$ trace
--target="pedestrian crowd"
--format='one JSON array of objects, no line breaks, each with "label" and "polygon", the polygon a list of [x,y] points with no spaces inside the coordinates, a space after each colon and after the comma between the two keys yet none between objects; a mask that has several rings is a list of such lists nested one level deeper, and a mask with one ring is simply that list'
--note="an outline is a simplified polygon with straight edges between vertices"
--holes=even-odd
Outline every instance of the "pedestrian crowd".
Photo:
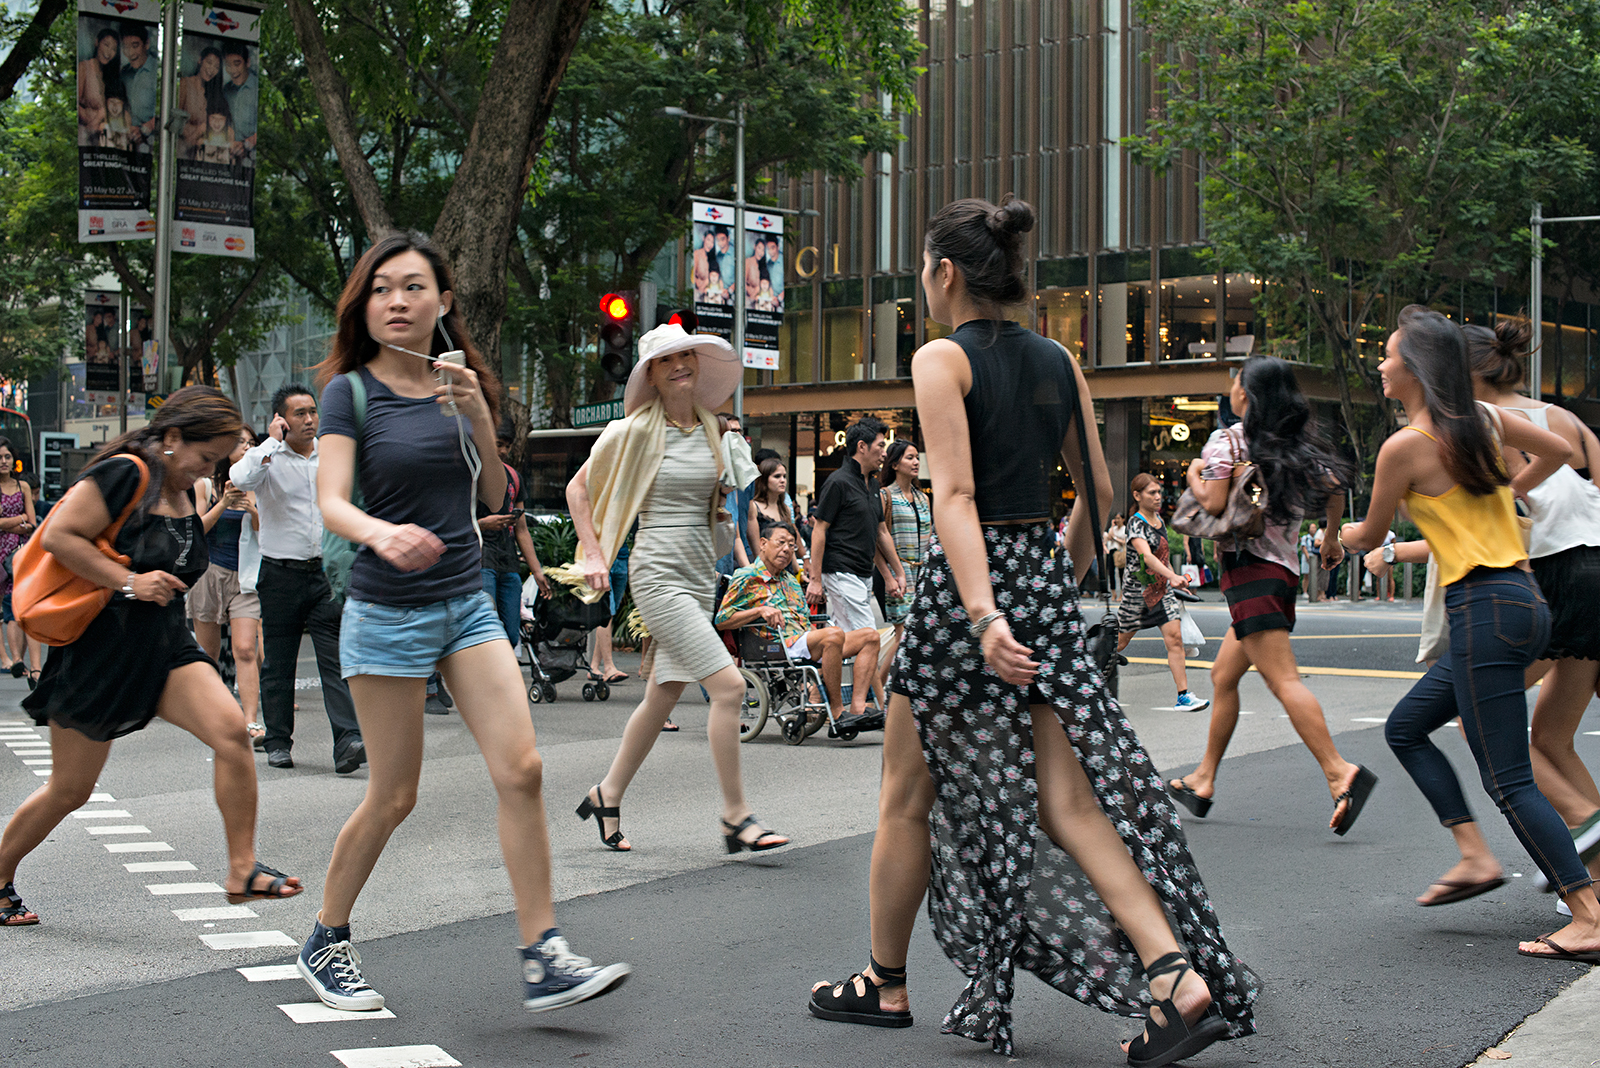
[{"label": "pedestrian crowd", "polygon": [[[578,541],[569,592],[615,618],[627,590],[650,641],[644,690],[607,769],[576,806],[609,851],[630,852],[622,803],[688,687],[704,692],[720,841],[729,854],[780,849],[791,840],[758,817],[741,772],[742,642],[815,667],[834,727],[884,731],[879,816],[868,879],[869,964],[809,989],[808,1010],[822,1019],[895,1028],[911,1025],[907,949],[924,900],[936,940],[968,979],[941,1028],[1014,1055],[1013,995],[1019,966],[1076,1000],[1146,1022],[1124,1049],[1128,1064],[1152,1068],[1254,1032],[1261,981],[1230,948],[1178,816],[1207,817],[1240,712],[1239,681],[1254,667],[1325,775],[1334,835],[1348,834],[1374,795],[1377,774],[1341,756],[1290,646],[1299,595],[1316,600],[1349,551],[1383,588],[1397,563],[1429,567],[1423,674],[1387,719],[1386,740],[1461,852],[1417,901],[1430,908],[1489,892],[1506,880],[1433,733],[1457,719],[1485,785],[1569,922],[1517,947],[1526,956],[1600,964],[1600,796],[1572,741],[1600,676],[1600,442],[1566,411],[1516,394],[1529,337],[1515,326],[1464,328],[1418,305],[1402,311],[1379,372],[1406,425],[1381,447],[1365,518],[1342,522],[1354,470],[1317,424],[1288,362],[1256,355],[1237,368],[1223,424],[1183,474],[1183,498],[1169,513],[1159,479],[1140,473],[1128,486],[1130,510],[1101,523],[1114,495],[1084,374],[1061,346],[1004,315],[1026,297],[1027,203],[951,202],[929,221],[921,278],[930,318],[951,328],[912,360],[920,442],[934,462],[928,493],[918,446],[869,415],[845,429],[838,465],[801,511],[791,468],[776,451],[750,451],[737,420],[717,416],[744,372],[727,342],[668,323],[643,335],[621,405],[565,491]],[[256,746],[270,769],[292,769],[298,651],[311,638],[339,775],[368,767],[367,792],[338,832],[297,971],[328,1006],[365,1012],[385,1005],[362,971],[351,927],[360,893],[417,798],[426,713],[454,708],[479,744],[497,800],[501,848],[514,899],[525,1006],[539,1012],[614,992],[632,968],[578,956],[555,919],[542,767],[519,664],[524,567],[545,599],[555,592],[533,547],[494,373],[467,333],[444,258],[422,234],[394,233],[364,252],[342,295],[319,390],[286,385],[261,436],[215,388],[178,390],[145,426],[107,444],[43,523],[0,438],[0,549],[26,567],[4,580],[13,674],[27,674],[22,631],[71,615],[77,629],[54,636],[22,707],[51,732],[53,774],[14,811],[0,839],[0,926],[39,923],[13,885],[18,866],[91,791],[114,741],[161,717],[211,746],[228,853],[229,901],[294,897],[308,887],[255,856]],[[1211,711],[1204,756],[1187,776],[1161,776],[1106,682],[1108,665],[1141,629],[1159,630],[1181,711]],[[1210,669],[1210,699],[1191,689],[1181,597],[1200,582],[1200,538],[1211,541],[1230,624]],[[1079,590],[1089,573],[1121,596],[1113,641],[1090,641]],[[596,631],[591,680],[617,683],[610,622]],[[1057,465],[1075,486],[1076,504],[1057,527]],[[1398,542],[1391,528],[1403,508],[1422,537]],[[226,633],[238,700],[217,670]],[[1175,566],[1168,537],[1187,537],[1188,568]],[[1543,678],[1530,730],[1524,690]],[[44,589],[46,569],[78,584]]]}]

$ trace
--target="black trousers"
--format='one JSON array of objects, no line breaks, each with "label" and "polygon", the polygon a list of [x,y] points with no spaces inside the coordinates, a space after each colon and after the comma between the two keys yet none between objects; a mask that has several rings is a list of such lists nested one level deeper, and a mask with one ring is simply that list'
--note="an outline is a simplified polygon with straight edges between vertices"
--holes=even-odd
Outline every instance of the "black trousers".
[{"label": "black trousers", "polygon": [[310,571],[288,567],[263,556],[256,586],[262,609],[263,647],[265,658],[261,682],[261,703],[267,751],[288,750],[292,745],[296,667],[302,635],[310,634],[318,663],[326,711],[333,733],[335,755],[341,753],[349,742],[361,737],[348,685],[341,677],[339,652],[341,605],[334,599],[327,579],[320,567]]}]

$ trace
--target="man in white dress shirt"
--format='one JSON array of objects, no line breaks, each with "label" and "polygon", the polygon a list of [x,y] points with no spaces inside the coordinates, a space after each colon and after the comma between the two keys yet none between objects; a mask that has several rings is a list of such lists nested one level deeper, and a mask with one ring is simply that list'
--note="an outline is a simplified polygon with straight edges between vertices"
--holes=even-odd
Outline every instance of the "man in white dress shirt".
[{"label": "man in white dress shirt", "polygon": [[323,523],[316,501],[318,415],[315,397],[303,385],[289,384],[279,389],[273,399],[274,416],[266,438],[230,469],[230,478],[236,487],[255,493],[260,520],[259,542],[262,559],[256,588],[261,602],[265,661],[261,683],[261,705],[269,767],[291,768],[296,668],[302,636],[309,632],[318,662],[326,712],[333,731],[335,771],[347,775],[366,761],[365,751],[348,686],[341,676],[339,646],[342,605],[334,597],[321,563]]}]

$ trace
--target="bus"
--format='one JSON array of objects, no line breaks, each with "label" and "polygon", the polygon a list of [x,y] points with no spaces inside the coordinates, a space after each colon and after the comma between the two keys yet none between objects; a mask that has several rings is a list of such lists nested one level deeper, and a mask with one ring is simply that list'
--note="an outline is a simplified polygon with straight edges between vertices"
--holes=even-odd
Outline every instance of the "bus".
[{"label": "bus", "polygon": [[9,407],[0,406],[0,435],[9,440],[15,459],[21,463],[20,470],[35,473],[33,433],[29,416],[22,411]]}]

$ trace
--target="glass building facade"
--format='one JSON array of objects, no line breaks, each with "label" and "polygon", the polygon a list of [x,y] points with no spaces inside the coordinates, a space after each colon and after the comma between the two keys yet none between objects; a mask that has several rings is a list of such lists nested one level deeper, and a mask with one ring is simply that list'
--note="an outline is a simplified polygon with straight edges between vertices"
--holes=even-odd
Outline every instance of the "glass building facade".
[{"label": "glass building facade", "polygon": [[[1018,321],[1060,342],[1081,361],[1094,395],[1120,507],[1128,479],[1142,469],[1164,475],[1171,486],[1214,428],[1237,360],[1269,347],[1273,328],[1254,308],[1259,282],[1244,274],[1217,275],[1209,265],[1199,191],[1200,161],[1188,156],[1160,176],[1135,162],[1120,140],[1143,133],[1156,88],[1147,35],[1133,20],[1128,0],[911,0],[925,45],[918,112],[901,118],[904,139],[894,151],[868,157],[861,179],[838,182],[818,173],[792,176],[775,184],[781,206],[818,212],[788,219],[785,309],[778,370],[746,372],[745,427],[758,442],[789,457],[796,491],[810,493],[836,464],[844,425],[867,411],[885,418],[897,434],[916,434],[908,364],[916,347],[946,331],[927,316],[917,282],[926,220],[950,200],[977,195],[996,202],[1011,192],[1035,206],[1036,228],[1029,236],[1032,304],[1011,311]],[[1600,367],[1600,308],[1547,301],[1545,384],[1551,386],[1553,351],[1564,350],[1568,391]],[[1338,385],[1326,370],[1303,365],[1301,387],[1331,418],[1337,411]],[[1461,319],[1478,310],[1462,291]]]}]

